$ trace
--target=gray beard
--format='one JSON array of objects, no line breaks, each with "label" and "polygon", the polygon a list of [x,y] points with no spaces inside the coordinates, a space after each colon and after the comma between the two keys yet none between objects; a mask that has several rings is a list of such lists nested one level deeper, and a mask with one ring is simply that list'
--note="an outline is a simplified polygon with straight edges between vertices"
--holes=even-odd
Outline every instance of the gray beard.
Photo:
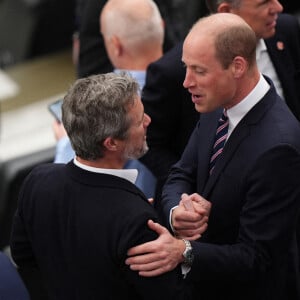
[{"label": "gray beard", "polygon": [[124,156],[126,160],[129,160],[138,159],[144,155],[148,152],[149,148],[146,142],[145,142],[142,149],[139,150],[141,151],[130,151],[133,149],[127,149],[127,151],[125,151]]}]

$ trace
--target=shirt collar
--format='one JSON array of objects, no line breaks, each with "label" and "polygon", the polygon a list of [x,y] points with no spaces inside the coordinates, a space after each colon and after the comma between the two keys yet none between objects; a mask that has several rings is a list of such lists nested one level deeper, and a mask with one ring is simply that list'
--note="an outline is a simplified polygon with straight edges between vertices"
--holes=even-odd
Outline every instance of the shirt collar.
[{"label": "shirt collar", "polygon": [[79,162],[75,156],[74,160],[74,164],[80,168],[90,172],[113,175],[127,180],[134,184],[135,184],[138,174],[138,170],[136,169],[112,169],[98,168],[85,165]]},{"label": "shirt collar", "polygon": [[257,43],[256,50],[256,59],[259,60],[262,52],[267,51],[267,48],[264,40],[263,39],[259,39]]},{"label": "shirt collar", "polygon": [[260,73],[260,78],[257,84],[251,92],[240,102],[238,104],[227,110],[227,114],[229,119],[229,135],[241,120],[252,108],[254,106],[261,100],[268,91],[270,88],[270,86],[263,76]]}]

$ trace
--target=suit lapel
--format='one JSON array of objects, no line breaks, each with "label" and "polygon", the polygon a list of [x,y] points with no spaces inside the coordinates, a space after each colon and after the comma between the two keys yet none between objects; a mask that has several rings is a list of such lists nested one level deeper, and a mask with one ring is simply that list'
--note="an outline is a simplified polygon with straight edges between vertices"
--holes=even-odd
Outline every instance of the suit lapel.
[{"label": "suit lapel", "polygon": [[[201,126],[199,137],[199,145],[200,143],[198,154],[198,160],[199,164],[197,170],[198,168],[198,178],[200,178],[203,180],[198,180],[197,185],[197,190],[202,192],[204,188],[209,177],[209,163],[211,155],[213,145],[215,137],[215,133],[217,128],[218,121],[222,114],[223,109],[219,109],[211,113],[203,114],[200,119],[200,128]],[[202,145],[209,145],[206,147],[202,147]]]},{"label": "suit lapel", "polygon": [[225,145],[225,146],[221,155],[217,161],[214,169],[212,174],[209,177],[207,183],[203,192],[203,197],[207,197],[212,189],[223,170],[225,169],[227,164],[230,162],[233,157],[235,152],[239,146],[243,141],[249,134],[250,130],[250,126],[247,124],[240,124],[242,125],[238,125],[232,133]]},{"label": "suit lapel", "polygon": [[[263,117],[265,113],[274,102],[276,98],[275,89],[273,85],[271,85],[271,88],[261,101],[256,104],[244,117],[236,127],[226,143],[221,155],[216,163],[215,168],[211,176],[207,176],[207,181],[205,186],[203,190],[203,197],[207,198],[213,188],[222,172],[226,169],[226,167],[234,157],[235,153],[243,142],[249,136],[251,131],[251,127],[258,124]],[[207,173],[208,175],[208,168]]]}]

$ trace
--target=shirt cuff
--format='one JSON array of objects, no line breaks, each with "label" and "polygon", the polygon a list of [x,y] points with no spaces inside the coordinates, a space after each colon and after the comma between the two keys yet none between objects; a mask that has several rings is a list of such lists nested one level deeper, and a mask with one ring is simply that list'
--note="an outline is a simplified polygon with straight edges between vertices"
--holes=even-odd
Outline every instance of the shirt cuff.
[{"label": "shirt cuff", "polygon": [[172,214],[174,209],[178,207],[178,206],[179,205],[175,206],[172,208],[171,208],[169,216],[169,223],[172,231],[175,235],[175,233],[172,223]]},{"label": "shirt cuff", "polygon": [[[191,266],[182,263],[181,266],[181,271],[184,279],[185,277],[186,279],[187,274],[190,272],[191,268]],[[169,222],[171,229],[175,236],[175,234],[174,229],[172,225],[172,214],[174,209],[178,207],[178,205],[171,208],[169,216]]]},{"label": "shirt cuff", "polygon": [[185,279],[187,275],[190,271],[191,270],[191,266],[189,266],[185,264],[181,264],[181,271],[184,279]]}]

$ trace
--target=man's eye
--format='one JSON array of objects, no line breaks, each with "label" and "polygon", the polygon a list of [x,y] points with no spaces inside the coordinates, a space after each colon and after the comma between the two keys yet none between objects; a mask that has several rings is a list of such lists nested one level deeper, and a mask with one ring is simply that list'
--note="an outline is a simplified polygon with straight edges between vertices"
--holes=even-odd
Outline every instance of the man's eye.
[{"label": "man's eye", "polygon": [[196,73],[201,75],[205,74],[205,71],[204,70],[196,69],[195,70]]}]

